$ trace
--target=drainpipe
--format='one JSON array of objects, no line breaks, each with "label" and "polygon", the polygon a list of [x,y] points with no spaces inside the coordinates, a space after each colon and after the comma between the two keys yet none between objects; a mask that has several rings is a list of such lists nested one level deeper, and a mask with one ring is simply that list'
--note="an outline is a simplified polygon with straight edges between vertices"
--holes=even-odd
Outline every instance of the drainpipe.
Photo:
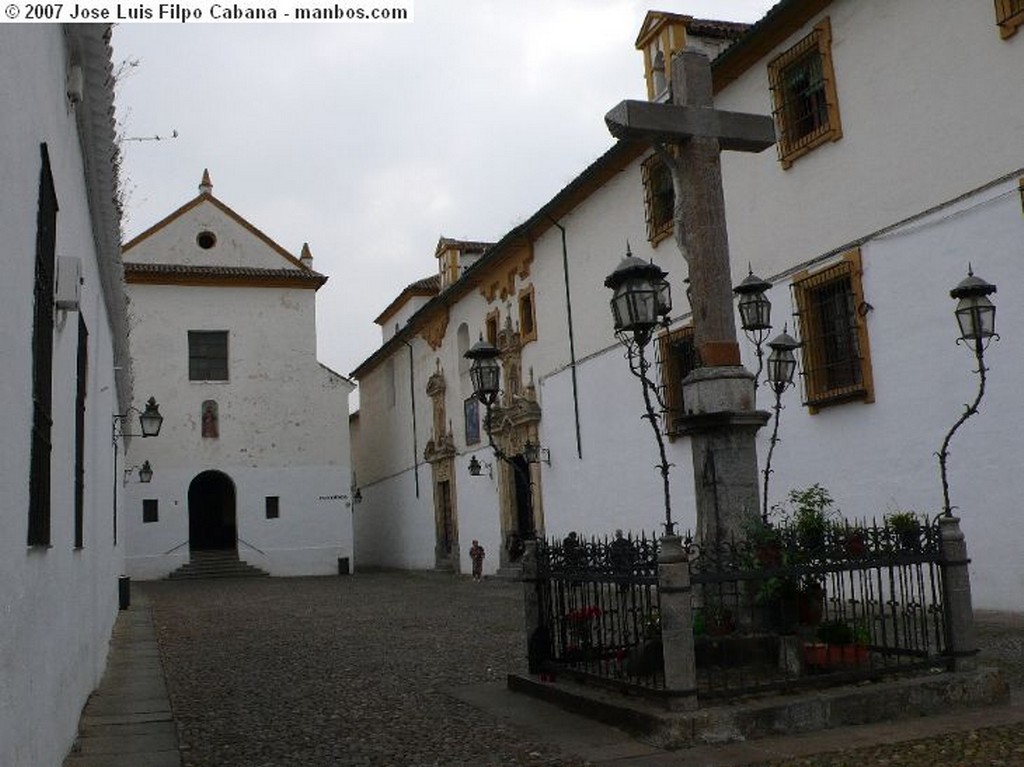
[{"label": "drainpipe", "polygon": [[419,462],[416,413],[415,402],[415,387],[414,368],[413,347],[407,340],[401,339],[408,349],[409,355],[410,402],[412,415],[413,448],[414,460],[414,470],[415,492],[416,499],[420,497],[420,486],[418,470]]},{"label": "drainpipe", "polygon": [[575,424],[575,434],[578,457],[582,461],[582,451],[576,358],[574,340],[574,328],[572,316],[572,308],[569,279],[566,237],[566,229],[549,215],[550,222],[561,231],[562,259],[565,293],[565,298],[570,356],[570,365]]}]

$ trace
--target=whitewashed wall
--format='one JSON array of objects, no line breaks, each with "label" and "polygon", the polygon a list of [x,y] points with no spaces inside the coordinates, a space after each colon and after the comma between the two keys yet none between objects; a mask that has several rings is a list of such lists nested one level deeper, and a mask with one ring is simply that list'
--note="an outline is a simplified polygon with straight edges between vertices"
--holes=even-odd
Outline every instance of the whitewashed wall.
[{"label": "whitewashed wall", "polygon": [[[778,446],[773,461],[770,503],[780,501],[789,489],[820,482],[831,490],[840,509],[850,517],[881,517],[899,507],[935,516],[942,508],[937,452],[945,435],[978,390],[973,353],[955,342],[958,332],[948,291],[965,277],[969,260],[978,275],[996,284],[997,328],[1003,339],[992,344],[985,358],[990,370],[981,412],[966,423],[952,440],[948,462],[951,500],[962,519],[972,557],[975,603],[982,607],[1024,610],[1024,568],[1014,550],[1024,531],[1017,501],[1024,489],[1017,466],[1016,447],[1024,424],[1015,395],[1024,351],[1024,306],[1018,299],[1024,288],[1018,264],[1024,253],[1024,218],[1016,181],[1003,183],[863,245],[865,299],[874,307],[867,317],[876,396],[874,404],[855,402],[824,408],[814,416],[801,406],[798,389],[785,394]],[[775,287],[770,297],[780,318],[793,311],[787,283]],[[762,388],[758,404],[767,409],[771,393]],[[763,430],[760,451],[763,460],[768,434]]]},{"label": "whitewashed wall", "polygon": [[[0,282],[0,437],[0,519],[4,530],[0,544],[0,764],[11,767],[33,767],[60,763],[74,740],[81,708],[103,672],[110,632],[117,610],[117,580],[123,565],[122,546],[114,546],[114,468],[110,434],[112,414],[117,411],[111,331],[101,287],[75,113],[66,103],[64,31],[57,25],[0,26],[0,89],[9,108],[0,110],[4,203],[0,208],[0,229],[3,233],[4,277]],[[26,548],[32,402],[32,313],[41,142],[47,143],[60,210],[57,219],[57,253],[83,259],[82,312],[89,330],[89,373],[87,383],[84,548],[74,549],[74,458],[77,312],[58,313],[54,342],[51,546]]]},{"label": "whitewashed wall", "polygon": [[991,3],[937,3],[930,0],[837,0],[715,97],[717,108],[771,114],[766,62],[804,36],[822,16],[831,18],[833,60],[843,137],[814,150],[783,171],[774,147],[756,155],[732,152],[723,155],[729,234],[734,265],[752,262],[755,272],[765,277],[950,200],[1024,165],[1020,147],[1024,131],[1017,75],[1024,70],[1024,48],[1019,37],[1001,40]]}]

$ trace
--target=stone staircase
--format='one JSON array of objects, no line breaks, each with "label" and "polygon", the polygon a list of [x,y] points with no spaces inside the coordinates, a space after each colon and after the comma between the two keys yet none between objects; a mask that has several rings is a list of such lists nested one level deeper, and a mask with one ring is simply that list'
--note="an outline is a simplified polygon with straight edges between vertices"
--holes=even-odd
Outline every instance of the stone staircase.
[{"label": "stone staircase", "polygon": [[189,579],[260,577],[268,577],[269,573],[245,562],[239,558],[237,550],[199,550],[191,552],[190,561],[171,573],[168,578],[174,580]]}]

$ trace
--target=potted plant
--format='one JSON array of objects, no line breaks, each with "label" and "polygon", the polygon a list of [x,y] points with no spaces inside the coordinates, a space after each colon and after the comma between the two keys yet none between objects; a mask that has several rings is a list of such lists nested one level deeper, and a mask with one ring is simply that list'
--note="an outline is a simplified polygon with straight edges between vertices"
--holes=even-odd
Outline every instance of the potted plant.
[{"label": "potted plant", "polygon": [[868,659],[868,642],[871,636],[865,627],[858,625],[852,625],[842,620],[827,620],[819,625],[816,636],[818,641],[804,645],[804,662],[811,670],[819,670],[864,664]]},{"label": "potted plant", "polygon": [[886,517],[885,522],[888,527],[894,531],[899,548],[907,551],[915,551],[920,549],[921,520],[918,515],[910,511],[897,510]]},{"label": "potted plant", "polygon": [[824,550],[828,531],[834,527],[838,515],[838,511],[828,490],[816,483],[808,488],[791,490],[787,497],[788,502],[786,507],[776,507],[784,521],[795,529],[799,543],[806,552],[819,553]]}]

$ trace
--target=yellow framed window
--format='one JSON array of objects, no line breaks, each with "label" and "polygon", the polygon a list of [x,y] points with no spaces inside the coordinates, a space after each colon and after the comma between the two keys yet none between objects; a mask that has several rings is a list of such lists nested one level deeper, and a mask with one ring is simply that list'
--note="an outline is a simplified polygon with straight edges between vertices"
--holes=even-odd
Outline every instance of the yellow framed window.
[{"label": "yellow framed window", "polygon": [[996,21],[1002,38],[1008,38],[1016,34],[1018,28],[1024,24],[1024,0],[995,0]]},{"label": "yellow framed window", "polygon": [[658,155],[651,155],[643,161],[641,166],[644,188],[645,211],[648,239],[652,244],[656,244],[673,233],[675,200],[673,183],[669,169]]},{"label": "yellow framed window", "polygon": [[777,145],[780,160],[784,168],[789,168],[796,159],[824,143],[838,140],[842,133],[831,51],[831,30],[829,18],[825,18],[814,27],[813,31],[790,48],[770,61],[768,65],[769,81],[773,103],[773,112],[778,136]]},{"label": "yellow framed window", "polygon": [[858,249],[846,254],[840,262],[814,273],[799,275],[792,284],[798,331],[801,343],[804,402],[814,414],[822,407],[854,399],[873,403],[874,393],[866,319],[868,306],[863,297],[861,255]]},{"label": "yellow framed window", "polygon": [[662,430],[672,438],[679,434],[678,418],[685,413],[682,380],[701,364],[694,342],[694,330],[692,326],[686,326],[661,333],[657,338],[656,354],[660,377],[660,401],[663,408]]}]

